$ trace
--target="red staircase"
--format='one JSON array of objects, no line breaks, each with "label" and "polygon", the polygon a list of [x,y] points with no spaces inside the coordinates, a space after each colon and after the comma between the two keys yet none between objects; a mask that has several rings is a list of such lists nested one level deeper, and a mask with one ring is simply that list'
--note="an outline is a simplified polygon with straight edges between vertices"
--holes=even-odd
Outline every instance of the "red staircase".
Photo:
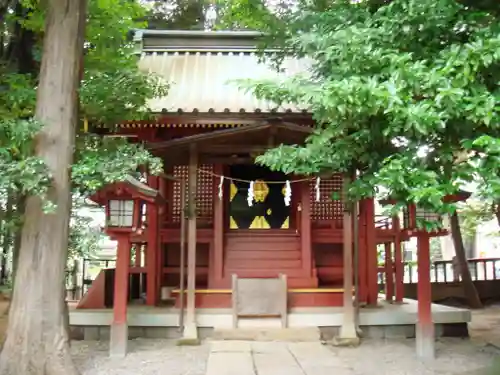
[{"label": "red staircase", "polygon": [[311,275],[311,270],[305,270],[302,265],[302,257],[300,245],[300,236],[294,232],[274,231],[269,230],[261,231],[250,230],[246,231],[230,232],[226,234],[224,250],[224,279],[230,281],[232,274],[236,274],[241,278],[250,278],[255,277],[259,278],[276,277],[280,274],[286,274],[289,288],[312,288],[317,287],[318,283],[317,279]]}]

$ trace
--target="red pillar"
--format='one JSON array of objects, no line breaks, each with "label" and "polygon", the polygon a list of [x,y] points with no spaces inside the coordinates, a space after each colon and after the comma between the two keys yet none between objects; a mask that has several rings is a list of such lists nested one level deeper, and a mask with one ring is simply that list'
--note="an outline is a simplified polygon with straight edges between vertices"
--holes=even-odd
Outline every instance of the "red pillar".
[{"label": "red pillar", "polygon": [[[224,202],[227,197],[223,196],[221,200],[219,196],[219,188],[220,180],[215,180],[214,203],[214,223],[213,225],[214,229],[213,252],[212,261],[213,259],[213,267],[212,280],[209,280],[210,285],[215,288],[222,287],[223,277],[223,261],[224,261],[223,257],[224,221]],[[220,163],[214,166],[214,174],[222,176],[223,174],[223,167]],[[223,193],[229,191],[223,188],[222,189]]]},{"label": "red pillar", "polygon": [[386,301],[392,302],[394,294],[394,266],[393,262],[392,255],[391,243],[385,243],[385,272],[386,278],[385,283]]},{"label": "red pillar", "polygon": [[302,209],[300,217],[301,244],[302,258],[302,268],[307,277],[311,277],[312,273],[312,251],[311,228],[311,203],[309,187],[309,183],[306,181],[300,184],[301,194],[301,207]]},{"label": "red pillar", "polygon": [[114,287],[113,314],[113,321],[111,325],[110,340],[110,357],[125,357],[127,352],[128,335],[127,316],[128,290],[129,281],[130,255],[130,240],[128,235],[122,235],[117,238],[118,243]]},{"label": "red pillar", "polygon": [[393,218],[393,225],[395,233],[394,246],[394,262],[395,296],[395,303],[402,303],[404,296],[404,266],[402,253],[401,238],[401,232],[399,216],[398,218],[397,216]]},{"label": "red pillar", "polygon": [[[159,212],[158,207],[154,204],[149,204],[147,208],[147,241],[146,258],[147,278],[146,305],[153,306],[157,305],[159,296],[161,269],[161,263],[159,257]],[[158,189],[158,178],[154,176],[148,176],[148,183],[151,188]]]},{"label": "red pillar", "polygon": [[368,287],[367,302],[370,305],[377,305],[378,299],[378,262],[375,226],[375,214],[374,199],[371,198],[366,201],[365,209],[366,207],[366,241],[367,263],[367,283]]},{"label": "red pillar", "polygon": [[426,360],[433,359],[435,355],[434,325],[432,319],[431,303],[432,299],[431,292],[430,269],[430,246],[429,235],[426,233],[420,233],[417,238],[418,276],[417,292],[418,298],[418,316],[416,328],[416,345],[417,355],[421,358]]},{"label": "red pillar", "polygon": [[359,271],[359,275],[358,296],[360,304],[367,304],[367,295],[368,291],[367,284],[367,270],[366,237],[366,200],[361,200],[359,206],[359,231],[358,235],[360,236],[359,243],[358,265]]}]

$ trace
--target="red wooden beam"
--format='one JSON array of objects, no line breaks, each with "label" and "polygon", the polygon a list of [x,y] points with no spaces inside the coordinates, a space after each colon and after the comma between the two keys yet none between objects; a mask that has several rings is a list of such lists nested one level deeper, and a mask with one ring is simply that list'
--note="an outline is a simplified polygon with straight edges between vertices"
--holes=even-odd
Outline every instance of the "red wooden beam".
[{"label": "red wooden beam", "polygon": [[368,291],[367,282],[367,262],[366,229],[366,201],[364,200],[359,202],[359,234],[362,235],[359,240],[359,246],[358,263],[359,273],[358,298],[360,304],[367,304],[367,295]]},{"label": "red wooden beam", "polygon": [[374,198],[366,199],[365,209],[366,207],[366,240],[367,262],[367,283],[368,287],[367,302],[370,305],[376,305],[378,301],[378,259],[375,226],[375,217]]},{"label": "red wooden beam", "polygon": [[433,359],[435,355],[435,349],[434,326],[432,318],[432,295],[430,275],[430,238],[428,234],[424,233],[420,233],[417,238],[418,279],[417,289],[418,301],[418,316],[416,328],[416,347],[417,355],[421,358],[427,360]]},{"label": "red wooden beam", "polygon": [[128,235],[121,235],[118,239],[117,257],[115,273],[113,312],[113,321],[111,326],[110,341],[110,357],[125,357],[127,352],[128,335],[127,316],[128,291],[129,281],[130,255],[130,241]]},{"label": "red wooden beam", "polygon": [[404,296],[404,263],[402,253],[401,238],[400,223],[400,219],[396,215],[393,219],[393,226],[395,231],[394,246],[394,252],[395,290],[395,303],[402,303]]},{"label": "red wooden beam", "polygon": [[[159,215],[158,206],[155,204],[149,204],[147,208],[147,221],[148,225],[147,230],[147,249],[146,254],[147,280],[146,303],[150,306],[157,306],[160,286],[159,274],[158,270],[161,265],[161,261],[159,258],[159,233],[160,229],[159,224]],[[155,189],[158,187],[158,177],[154,176],[148,176],[148,182],[149,186]]]}]

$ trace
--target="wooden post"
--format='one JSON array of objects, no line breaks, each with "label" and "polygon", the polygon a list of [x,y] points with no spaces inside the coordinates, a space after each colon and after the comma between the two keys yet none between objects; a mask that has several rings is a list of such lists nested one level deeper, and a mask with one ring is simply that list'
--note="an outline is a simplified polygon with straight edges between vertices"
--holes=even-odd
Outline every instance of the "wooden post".
[{"label": "wooden post", "polygon": [[343,200],[344,204],[343,223],[343,310],[343,317],[342,324],[340,328],[339,336],[337,339],[337,344],[342,345],[351,345],[359,343],[359,340],[356,329],[356,325],[355,310],[353,302],[353,259],[352,210],[347,201],[347,188],[349,184],[349,178],[344,175],[343,190]]},{"label": "wooden post", "polygon": [[399,217],[395,216],[393,219],[393,225],[395,233],[394,246],[394,253],[395,289],[395,303],[402,303],[404,296],[404,265],[402,253],[400,221]]},{"label": "wooden post", "polygon": [[417,238],[418,279],[417,287],[418,303],[418,316],[416,328],[416,349],[418,357],[424,360],[432,360],[435,356],[435,349],[434,326],[432,318],[432,310],[430,271],[430,239],[428,233],[420,233]]},{"label": "wooden post", "polygon": [[[159,268],[158,260],[159,250],[159,216],[158,207],[154,204],[148,204],[146,213],[147,217],[147,244],[146,257],[147,279],[146,304],[150,306],[154,306],[158,304],[159,288],[160,288],[159,281],[159,274],[158,276]],[[148,176],[148,183],[151,188],[157,189],[158,185],[158,179],[154,176]]]},{"label": "wooden post", "polygon": [[300,190],[301,188],[301,207],[302,209],[300,217],[301,245],[302,268],[304,272],[309,278],[312,274],[312,251],[311,228],[311,204],[309,186],[308,181],[301,183]]},{"label": "wooden post", "polygon": [[392,258],[392,254],[391,243],[384,243],[385,251],[385,287],[386,301],[392,302],[394,294],[394,266]]},{"label": "wooden post", "polygon": [[358,272],[359,277],[358,294],[359,304],[363,305],[367,303],[367,265],[366,242],[366,199],[359,202],[360,211],[359,209],[359,229],[358,233],[360,234],[359,243],[358,265],[359,273]]},{"label": "wooden post", "polygon": [[130,240],[128,235],[122,235],[117,238],[118,243],[114,287],[113,314],[113,321],[111,325],[110,340],[110,357],[125,357],[127,353],[128,334],[127,315],[128,292],[130,260]]},{"label": "wooden post", "polygon": [[372,198],[367,200],[365,208],[366,208],[366,241],[367,263],[367,287],[368,285],[367,303],[372,306],[377,305],[378,299],[378,260],[376,239],[375,232],[375,218],[374,199]]},{"label": "wooden post", "polygon": [[[223,276],[223,260],[224,251],[223,247],[224,231],[224,205],[223,203],[226,197],[219,198],[219,181],[217,181],[215,185],[214,198],[214,221],[213,228],[214,232],[213,251],[213,262],[212,285],[217,288],[221,286]],[[214,173],[223,176],[223,166],[217,163],[214,167]],[[225,190],[223,186],[222,190]]]},{"label": "wooden post", "polygon": [[196,281],[196,252],[197,244],[196,209],[197,175],[198,160],[197,156],[197,152],[193,144],[190,150],[190,155],[188,177],[188,233],[187,237],[188,243],[187,266],[187,291],[186,318],[182,340],[191,344],[198,341],[198,337],[196,321],[195,303]]}]

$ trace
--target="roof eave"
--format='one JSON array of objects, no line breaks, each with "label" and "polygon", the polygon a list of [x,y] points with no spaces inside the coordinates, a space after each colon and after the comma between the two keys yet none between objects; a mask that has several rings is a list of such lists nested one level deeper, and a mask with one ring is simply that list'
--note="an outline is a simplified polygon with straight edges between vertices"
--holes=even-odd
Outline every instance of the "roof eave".
[{"label": "roof eave", "polygon": [[143,29],[135,29],[135,39],[147,37],[168,37],[201,38],[238,38],[251,39],[261,37],[265,35],[264,33],[256,31],[231,31],[227,30],[215,31],[183,30],[165,30]]}]

